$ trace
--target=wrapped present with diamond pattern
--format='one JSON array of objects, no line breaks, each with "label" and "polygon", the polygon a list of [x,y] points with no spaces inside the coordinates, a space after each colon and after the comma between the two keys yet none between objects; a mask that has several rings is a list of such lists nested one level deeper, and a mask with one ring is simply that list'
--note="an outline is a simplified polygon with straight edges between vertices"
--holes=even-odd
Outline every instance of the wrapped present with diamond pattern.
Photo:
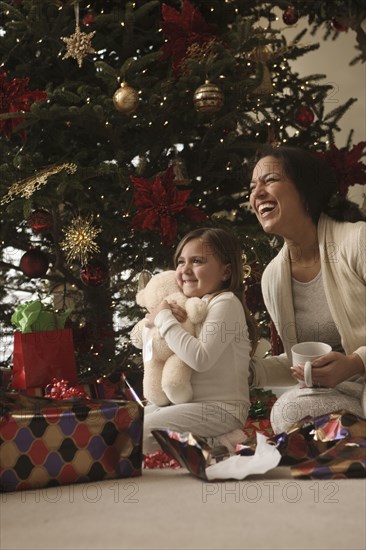
[{"label": "wrapped present with diamond pattern", "polygon": [[142,474],[142,450],[143,408],[135,401],[104,400],[78,398],[60,401],[41,397],[34,397],[15,392],[3,392],[0,396],[0,491],[13,491],[108,479],[134,477]]}]

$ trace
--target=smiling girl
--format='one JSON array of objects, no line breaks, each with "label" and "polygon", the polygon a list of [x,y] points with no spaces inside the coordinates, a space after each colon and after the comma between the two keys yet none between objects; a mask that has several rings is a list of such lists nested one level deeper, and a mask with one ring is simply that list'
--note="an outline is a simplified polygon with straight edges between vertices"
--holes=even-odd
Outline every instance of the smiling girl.
[{"label": "smiling girl", "polygon": [[208,439],[209,445],[224,444],[233,452],[236,444],[244,440],[242,428],[247,417],[249,402],[248,378],[250,357],[256,338],[254,323],[245,305],[243,276],[242,251],[237,239],[229,232],[216,228],[201,228],[187,234],[178,245],[174,259],[178,285],[187,297],[197,297],[207,302],[208,312],[197,337],[188,334],[180,325],[186,314],[181,308],[164,301],[147,318],[150,326],[156,326],[172,351],[192,369],[193,398],[191,402],[160,407],[150,404],[145,407],[144,436],[144,454],[160,448],[150,432],[155,429],[169,429],[181,432],[189,432]]}]

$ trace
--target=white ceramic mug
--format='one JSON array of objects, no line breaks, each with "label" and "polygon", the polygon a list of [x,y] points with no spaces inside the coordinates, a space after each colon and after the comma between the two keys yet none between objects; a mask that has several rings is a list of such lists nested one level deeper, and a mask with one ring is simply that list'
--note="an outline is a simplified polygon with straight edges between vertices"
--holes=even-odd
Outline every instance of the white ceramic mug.
[{"label": "white ceramic mug", "polygon": [[303,342],[295,345],[291,348],[293,366],[304,365],[304,381],[306,387],[313,387],[312,378],[312,374],[311,365],[312,361],[332,351],[331,346],[325,343],[319,342]]}]

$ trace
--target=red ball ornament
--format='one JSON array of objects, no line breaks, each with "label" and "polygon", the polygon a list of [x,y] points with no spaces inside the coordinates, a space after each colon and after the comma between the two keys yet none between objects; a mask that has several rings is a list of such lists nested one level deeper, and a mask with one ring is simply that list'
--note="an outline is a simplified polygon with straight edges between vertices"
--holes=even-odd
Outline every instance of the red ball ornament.
[{"label": "red ball ornament", "polygon": [[28,226],[36,233],[45,233],[51,230],[53,223],[52,215],[47,211],[43,209],[39,209],[32,212],[28,218],[27,221]]},{"label": "red ball ornament", "polygon": [[336,30],[338,32],[347,32],[349,28],[347,25],[344,25],[339,21],[335,18],[332,18],[331,21],[331,25],[335,31]]},{"label": "red ball ornament", "polygon": [[282,18],[285,24],[289,25],[293,25],[296,24],[299,18],[298,11],[293,7],[288,7],[283,13]]},{"label": "red ball ornament", "polygon": [[22,257],[19,266],[25,276],[32,278],[36,278],[43,277],[46,273],[48,269],[49,265],[49,261],[47,256],[42,250],[38,248],[34,248],[25,253]]},{"label": "red ball ornament", "polygon": [[109,272],[107,267],[104,263],[97,259],[92,259],[83,266],[82,267],[80,273],[80,277],[82,281],[86,286],[91,287],[97,287],[102,285],[106,283],[108,279]]},{"label": "red ball ornament", "polygon": [[82,22],[85,26],[88,26],[94,23],[96,18],[93,12],[89,10],[87,14],[83,17]]},{"label": "red ball ornament", "polygon": [[304,105],[302,105],[296,110],[295,115],[295,119],[296,123],[305,128],[309,127],[312,123],[314,120],[314,112],[308,107]]}]

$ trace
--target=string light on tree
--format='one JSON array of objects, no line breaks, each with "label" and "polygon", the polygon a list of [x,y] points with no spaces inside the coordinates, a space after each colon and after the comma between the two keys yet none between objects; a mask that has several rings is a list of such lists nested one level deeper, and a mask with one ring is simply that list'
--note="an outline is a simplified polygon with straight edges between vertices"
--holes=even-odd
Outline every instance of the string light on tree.
[{"label": "string light on tree", "polygon": [[80,261],[82,265],[86,264],[90,254],[99,252],[99,247],[94,239],[101,231],[101,229],[93,225],[93,216],[85,217],[77,216],[72,221],[69,227],[64,230],[65,238],[60,244],[61,248],[67,253],[66,259],[69,264],[76,259]]}]

